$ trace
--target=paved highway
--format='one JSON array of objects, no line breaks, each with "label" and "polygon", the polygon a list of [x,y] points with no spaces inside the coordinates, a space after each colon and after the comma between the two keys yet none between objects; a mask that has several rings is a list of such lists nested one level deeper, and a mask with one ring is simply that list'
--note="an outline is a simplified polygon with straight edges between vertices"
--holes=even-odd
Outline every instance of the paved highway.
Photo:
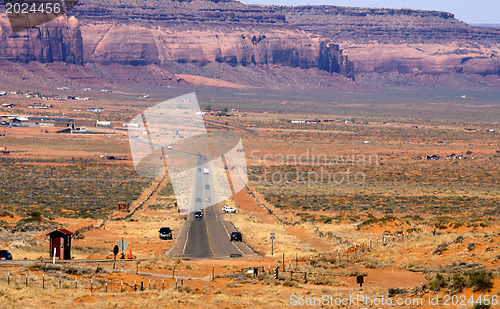
[{"label": "paved highway", "polygon": [[[198,157],[198,166],[195,170],[195,189],[192,197],[193,211],[201,209],[204,214],[202,219],[198,219],[194,217],[194,212],[189,213],[188,218],[183,224],[176,239],[176,243],[173,247],[167,254],[173,256],[178,256],[184,258],[227,258],[233,256],[255,255],[255,253],[243,242],[230,242],[230,235],[235,229],[231,222],[225,220],[224,216],[231,216],[228,214],[222,214],[220,205],[203,207],[215,200],[212,170],[205,174],[204,170],[208,165],[205,156]],[[244,240],[246,235],[242,235]]]}]

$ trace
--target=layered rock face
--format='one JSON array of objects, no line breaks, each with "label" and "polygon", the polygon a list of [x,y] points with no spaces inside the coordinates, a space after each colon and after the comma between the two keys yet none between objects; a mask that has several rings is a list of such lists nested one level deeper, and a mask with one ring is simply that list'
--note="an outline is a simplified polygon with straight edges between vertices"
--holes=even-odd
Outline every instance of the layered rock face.
[{"label": "layered rock face", "polygon": [[[285,14],[273,7],[257,7],[247,6],[235,1],[193,1],[131,2],[125,5],[115,0],[94,0],[84,2],[71,12],[81,20],[83,30],[85,62],[104,64],[116,63],[137,65],[162,64],[172,61],[180,63],[196,63],[203,66],[211,62],[226,63],[232,66],[239,65],[281,65],[308,69],[317,68],[332,73],[338,73],[352,79],[354,78],[353,65],[338,47],[328,39],[313,38],[304,32],[285,25]],[[328,43],[327,52],[321,50],[321,42]]]},{"label": "layered rock face", "polygon": [[[382,77],[417,76],[448,74],[476,74],[480,77],[488,75],[500,76],[500,29],[472,27],[456,19],[451,13],[410,10],[351,8],[328,6],[303,6],[297,7],[253,6],[230,0],[132,0],[125,2],[121,0],[85,0],[69,13],[73,17],[61,18],[37,28],[14,35],[8,31],[6,18],[0,19],[0,46],[4,51],[0,56],[0,60],[49,62],[56,61],[79,64],[142,66],[155,65],[169,70],[173,67],[202,72],[207,76],[225,76],[222,68],[264,68],[273,70],[277,65],[290,68],[318,69],[318,76],[328,73],[340,75],[360,81]],[[202,70],[193,69],[192,65],[199,66]],[[186,70],[178,69],[183,75]]]},{"label": "layered rock face", "polygon": [[25,63],[30,61],[49,62],[59,61],[74,64],[83,64],[83,46],[81,33],[78,22],[75,17],[68,18],[64,16],[45,24],[22,32],[12,34],[7,17],[0,17],[0,51],[0,60],[5,60],[21,62]]},{"label": "layered rock face", "polygon": [[174,28],[158,27],[154,29],[140,26],[117,25],[109,24],[93,25],[87,24],[82,27],[84,46],[84,62],[107,64],[115,63],[136,65],[163,64],[173,61],[179,63],[195,63],[203,66],[211,62],[226,63],[232,66],[241,65],[280,65],[303,68],[318,68],[331,73],[338,73],[354,79],[352,63],[341,52],[339,46],[330,42],[326,43],[298,31],[266,29],[262,31],[257,30],[253,31],[243,30],[238,31],[194,30],[178,31]]},{"label": "layered rock face", "polygon": [[306,32],[334,39],[356,65],[355,72],[384,74],[389,73],[416,74],[466,73],[484,75],[493,74],[500,74],[500,29],[473,27],[454,18],[453,14],[444,12],[395,9],[350,8],[331,6],[304,6],[300,7],[281,7],[279,11],[286,16],[287,22]]},{"label": "layered rock face", "polygon": [[7,24],[3,23],[4,35],[0,43],[12,46],[3,57],[9,60],[25,62],[29,61],[83,63],[136,65],[165,64],[169,62],[186,63],[195,63],[203,66],[211,62],[225,63],[232,66],[241,65],[280,65],[307,69],[316,68],[332,73],[338,73],[350,78],[354,78],[352,63],[342,53],[339,47],[326,39],[313,38],[302,31],[284,26],[285,15],[272,7],[266,8],[249,7],[237,2],[228,0],[220,1],[131,1],[126,4],[118,0],[94,0],[81,2],[69,14],[74,14],[69,21],[65,18],[60,18],[52,22],[21,33],[20,37],[8,36]]}]

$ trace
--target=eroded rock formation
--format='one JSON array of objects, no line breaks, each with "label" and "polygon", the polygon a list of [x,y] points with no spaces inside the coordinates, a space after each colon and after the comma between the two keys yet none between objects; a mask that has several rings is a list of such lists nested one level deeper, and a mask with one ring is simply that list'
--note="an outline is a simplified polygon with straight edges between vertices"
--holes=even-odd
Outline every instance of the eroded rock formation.
[{"label": "eroded rock formation", "polygon": [[30,61],[49,62],[59,61],[68,63],[81,65],[83,62],[83,46],[81,33],[78,22],[75,17],[68,18],[64,16],[45,24],[22,32],[14,34],[10,29],[7,18],[0,16],[0,51],[0,60],[5,60],[21,62],[25,63]]}]

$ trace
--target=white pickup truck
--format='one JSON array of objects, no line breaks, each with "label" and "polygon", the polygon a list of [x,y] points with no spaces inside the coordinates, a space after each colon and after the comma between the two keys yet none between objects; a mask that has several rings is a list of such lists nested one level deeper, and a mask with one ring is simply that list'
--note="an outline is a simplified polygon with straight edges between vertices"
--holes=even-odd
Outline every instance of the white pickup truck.
[{"label": "white pickup truck", "polygon": [[209,174],[209,168],[208,167],[204,167],[204,174]]},{"label": "white pickup truck", "polygon": [[236,209],[233,208],[228,206],[223,206],[222,208],[222,212],[225,213],[236,213]]}]

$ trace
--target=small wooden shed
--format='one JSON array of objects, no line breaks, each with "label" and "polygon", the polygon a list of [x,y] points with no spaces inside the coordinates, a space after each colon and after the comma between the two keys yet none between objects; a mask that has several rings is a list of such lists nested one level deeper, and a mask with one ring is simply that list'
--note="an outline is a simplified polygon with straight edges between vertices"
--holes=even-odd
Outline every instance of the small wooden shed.
[{"label": "small wooden shed", "polygon": [[54,251],[56,257],[60,259],[71,260],[71,237],[73,233],[65,229],[61,228],[62,229],[57,229],[47,234],[50,238],[50,258],[54,257]]}]

